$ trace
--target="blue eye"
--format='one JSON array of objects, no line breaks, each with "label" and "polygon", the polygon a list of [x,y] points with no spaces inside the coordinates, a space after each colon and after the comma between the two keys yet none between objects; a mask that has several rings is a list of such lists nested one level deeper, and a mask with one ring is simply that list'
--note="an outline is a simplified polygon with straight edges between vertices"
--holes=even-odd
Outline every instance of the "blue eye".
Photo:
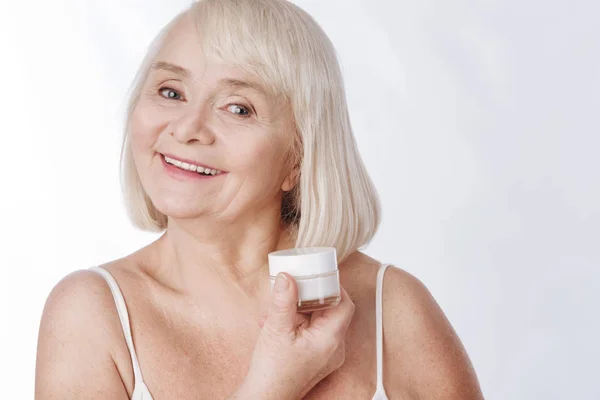
[{"label": "blue eye", "polygon": [[178,92],[170,88],[166,87],[159,89],[159,93],[167,92],[169,94],[166,96],[162,96],[162,94],[160,95],[163,97],[170,98],[168,99],[180,100],[181,98]]}]

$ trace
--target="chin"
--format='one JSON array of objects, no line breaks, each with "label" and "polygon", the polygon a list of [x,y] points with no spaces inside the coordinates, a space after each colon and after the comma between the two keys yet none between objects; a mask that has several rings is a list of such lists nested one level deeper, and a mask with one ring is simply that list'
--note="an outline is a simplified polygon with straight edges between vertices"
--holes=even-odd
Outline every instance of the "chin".
[{"label": "chin", "polygon": [[160,199],[153,199],[153,203],[157,210],[171,218],[182,219],[193,218],[205,213],[198,201],[194,203],[183,201],[179,198],[162,198]]}]

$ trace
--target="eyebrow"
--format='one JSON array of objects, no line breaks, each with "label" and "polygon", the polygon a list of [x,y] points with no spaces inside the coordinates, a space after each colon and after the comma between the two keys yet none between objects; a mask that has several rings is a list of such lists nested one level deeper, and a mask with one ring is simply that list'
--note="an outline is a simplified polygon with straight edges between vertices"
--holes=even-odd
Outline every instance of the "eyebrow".
[{"label": "eyebrow", "polygon": [[162,61],[158,61],[153,63],[151,69],[154,70],[158,70],[160,69],[175,73],[176,74],[181,75],[185,77],[190,77],[191,75],[190,71],[183,67],[170,63]]},{"label": "eyebrow", "polygon": [[[247,88],[267,95],[268,91],[260,84],[256,82],[232,78],[223,78],[218,81],[218,87],[227,87],[235,89],[240,89]],[[154,70],[165,70],[180,75],[185,78],[189,78],[192,77],[192,73],[187,69],[181,66],[167,62],[161,61],[153,62],[151,69]]]}]

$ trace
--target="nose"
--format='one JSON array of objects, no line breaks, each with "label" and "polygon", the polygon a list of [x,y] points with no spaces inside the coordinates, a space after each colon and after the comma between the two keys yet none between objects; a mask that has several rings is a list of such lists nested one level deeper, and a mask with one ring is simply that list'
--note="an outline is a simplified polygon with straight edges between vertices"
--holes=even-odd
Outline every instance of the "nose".
[{"label": "nose", "polygon": [[215,142],[215,136],[210,128],[205,113],[208,112],[203,109],[193,108],[190,107],[173,126],[172,131],[172,136],[178,141],[183,144],[187,144],[196,141],[207,146]]}]

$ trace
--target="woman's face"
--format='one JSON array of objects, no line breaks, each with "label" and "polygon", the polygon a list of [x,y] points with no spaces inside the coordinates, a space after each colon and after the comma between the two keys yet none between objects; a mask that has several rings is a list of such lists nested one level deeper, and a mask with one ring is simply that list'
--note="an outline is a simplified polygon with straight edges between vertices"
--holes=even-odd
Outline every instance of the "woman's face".
[{"label": "woman's face", "polygon": [[[154,66],[143,86],[142,93],[131,120],[131,143],[136,167],[145,190],[157,209],[169,217],[182,218],[211,215],[232,220],[243,215],[254,216],[271,208],[280,206],[282,190],[290,190],[292,183],[284,166],[291,145],[294,128],[291,109],[288,104],[269,97],[252,78],[238,68],[220,64],[208,63],[202,56],[193,22],[187,15],[171,32],[154,61]],[[166,162],[164,155],[199,166],[222,171],[214,175],[206,175],[183,170]]]}]

